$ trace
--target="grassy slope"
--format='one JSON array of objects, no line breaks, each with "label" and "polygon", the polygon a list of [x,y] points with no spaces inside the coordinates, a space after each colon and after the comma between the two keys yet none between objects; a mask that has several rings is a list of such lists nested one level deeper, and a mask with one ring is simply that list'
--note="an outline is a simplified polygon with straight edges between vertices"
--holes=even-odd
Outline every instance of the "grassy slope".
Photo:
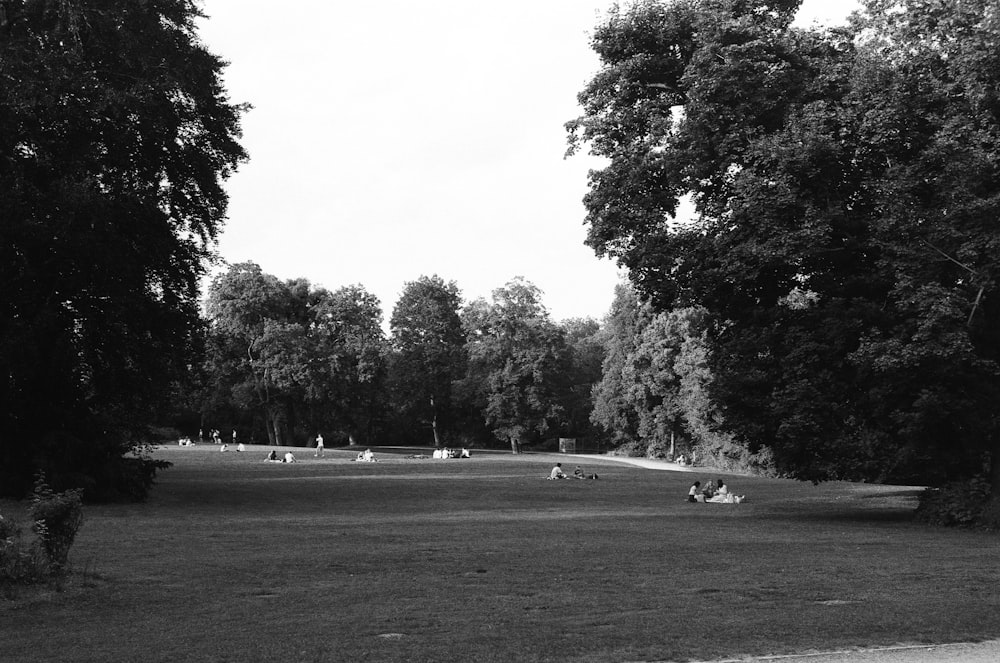
[{"label": "grassy slope", "polygon": [[995,535],[927,528],[910,521],[911,502],[900,489],[843,484],[809,485],[794,482],[733,477],[734,489],[752,499],[743,505],[688,504],[682,499],[696,474],[655,471],[594,459],[584,469],[601,473],[601,481],[545,481],[553,457],[477,453],[469,460],[419,460],[381,453],[380,464],[350,463],[353,453],[332,451],[320,462],[301,452],[299,465],[265,464],[260,446],[240,455],[208,447],[160,449],[158,456],[173,461],[146,505],[92,506],[70,557],[78,573],[68,590],[0,603],[1,659],[13,661],[562,661],[682,660],[909,642],[947,642],[1000,636],[1000,540]]}]

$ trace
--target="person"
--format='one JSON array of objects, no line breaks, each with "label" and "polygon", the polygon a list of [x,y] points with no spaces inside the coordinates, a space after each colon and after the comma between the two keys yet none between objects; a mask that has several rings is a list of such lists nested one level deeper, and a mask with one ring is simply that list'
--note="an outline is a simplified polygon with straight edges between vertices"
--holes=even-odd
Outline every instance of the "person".
[{"label": "person", "polygon": [[568,478],[561,468],[561,463],[557,463],[552,469],[550,473],[549,479],[564,479]]},{"label": "person", "polygon": [[718,483],[718,488],[715,495],[706,501],[713,503],[738,504],[745,501],[745,495],[735,495],[725,483],[720,479]]},{"label": "person", "polygon": [[227,452],[228,450],[228,445],[223,443],[220,449],[221,452]]},{"label": "person", "polygon": [[363,451],[363,460],[367,462],[378,462],[374,455],[370,448]]},{"label": "person", "polygon": [[243,452],[245,451],[245,447],[244,443],[240,442],[237,445],[236,450],[239,454],[239,452]]},{"label": "person", "polygon": [[324,454],[324,441],[321,433],[318,433],[316,437],[316,451],[314,455],[316,457],[322,457]]},{"label": "person", "polygon": [[585,479],[585,476],[582,470],[581,466],[577,465],[574,470],[573,476],[577,479]]},{"label": "person", "polygon": [[706,500],[711,499],[715,495],[716,489],[715,483],[710,479],[708,483],[702,492]]},{"label": "person", "polygon": [[296,462],[296,460],[293,454],[290,451],[285,453],[283,462],[288,463],[292,463]]},{"label": "person", "polygon": [[276,450],[272,449],[268,454],[265,461],[273,462],[277,462],[279,461]]},{"label": "person", "polygon": [[699,494],[701,482],[696,480],[689,489],[689,493],[687,499],[688,502],[697,502],[697,495]]}]

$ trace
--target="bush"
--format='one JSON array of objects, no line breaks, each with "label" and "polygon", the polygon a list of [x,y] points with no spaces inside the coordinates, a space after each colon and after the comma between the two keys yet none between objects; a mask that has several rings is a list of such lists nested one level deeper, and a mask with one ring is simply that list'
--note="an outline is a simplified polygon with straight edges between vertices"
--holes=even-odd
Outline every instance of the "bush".
[{"label": "bush", "polygon": [[37,545],[27,545],[22,538],[22,528],[16,523],[0,515],[0,591],[5,596],[9,596],[17,586],[33,584],[42,580],[48,573],[48,566]]},{"label": "bush", "polygon": [[36,480],[31,506],[29,512],[34,522],[33,529],[44,552],[52,574],[60,574],[65,571],[70,548],[83,521],[82,500],[82,490],[69,490],[62,493],[54,493],[46,482],[43,474],[39,474]]},{"label": "bush", "polygon": [[991,490],[989,480],[980,476],[970,480],[953,482],[944,485],[939,488],[928,488],[920,496],[916,514],[918,520],[935,525],[967,527],[991,524],[987,521],[993,520],[996,526],[998,505],[990,503]]},{"label": "bush", "polygon": [[695,443],[692,450],[693,462],[698,465],[730,472],[743,473],[761,476],[776,476],[773,455],[769,447],[764,447],[755,453],[750,452],[746,447],[728,436],[716,434],[705,438]]}]

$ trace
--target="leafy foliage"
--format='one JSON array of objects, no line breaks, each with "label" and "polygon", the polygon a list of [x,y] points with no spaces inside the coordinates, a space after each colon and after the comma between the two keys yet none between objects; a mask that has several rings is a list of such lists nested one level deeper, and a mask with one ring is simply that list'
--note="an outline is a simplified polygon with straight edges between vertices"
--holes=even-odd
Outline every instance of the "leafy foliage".
[{"label": "leafy foliage", "polygon": [[561,403],[560,379],[566,367],[566,345],[561,330],[550,320],[537,287],[521,279],[516,279],[492,292],[492,304],[480,299],[469,304],[463,311],[463,321],[466,331],[469,369],[462,388],[465,394],[473,399],[490,429],[498,440],[509,440],[515,452],[519,450],[520,444],[556,428],[562,423],[564,413]]},{"label": "leafy foliage", "polygon": [[[712,381],[707,388],[734,440],[751,452],[769,447],[778,471],[808,480],[843,478],[938,484],[980,472],[983,454],[1000,457],[997,416],[999,321],[994,299],[1000,196],[1000,120],[997,15],[984,0],[956,4],[870,0],[848,27],[807,31],[789,27],[798,2],[706,2],[640,2],[612,12],[593,37],[603,67],[580,95],[585,115],[569,123],[571,150],[587,145],[609,164],[592,175],[587,198],[590,246],[629,267],[633,282],[659,312],[700,305],[706,312]],[[675,218],[681,201],[691,201],[696,215],[686,222]],[[993,462],[994,483],[1000,483],[1000,462]]]},{"label": "leafy foliage", "polygon": [[35,541],[25,542],[21,525],[0,516],[0,589],[6,594],[13,594],[18,586],[34,584],[51,578],[60,579],[68,573],[68,554],[83,521],[82,490],[71,490],[60,493],[53,492],[46,482],[44,475],[40,473],[36,478],[29,514],[33,520],[32,529],[36,535]]},{"label": "leafy foliage", "polygon": [[84,486],[88,499],[131,492],[108,482],[132,473],[112,470],[141,439],[169,385],[183,374],[199,336],[198,282],[226,212],[227,198],[220,183],[246,155],[237,142],[242,107],[230,103],[220,82],[224,62],[204,49],[194,30],[198,12],[191,0],[158,0],[149,2],[74,0],[56,3],[39,0],[4,0],[0,25],[0,248],[0,276],[5,292],[0,308],[0,492],[24,496],[36,471],[43,469],[54,487]]},{"label": "leafy foliage", "polygon": [[347,286],[332,292],[311,286],[303,279],[282,282],[253,263],[236,264],[212,281],[207,308],[210,320],[208,369],[218,399],[261,414],[264,429],[270,444],[292,444],[297,422],[307,435],[327,426],[336,430],[344,439],[370,435],[377,413],[384,372],[384,343],[378,299],[359,286]]},{"label": "leafy foliage", "polygon": [[46,483],[44,475],[40,474],[36,479],[30,510],[30,515],[33,520],[33,527],[53,573],[62,573],[66,568],[69,551],[83,522],[82,490],[71,490],[56,494]]},{"label": "leafy foliage", "polygon": [[453,383],[462,376],[465,366],[465,339],[460,316],[461,294],[455,282],[445,282],[437,275],[430,277],[422,276],[418,280],[405,284],[402,294],[395,306],[390,321],[391,339],[394,356],[391,371],[393,400],[399,412],[408,421],[415,421],[418,428],[430,427],[435,447],[443,447],[445,435],[456,425],[457,414],[453,394]]},{"label": "leafy foliage", "polygon": [[[950,482],[938,488],[928,488],[921,494],[919,504],[916,512],[918,519],[935,525],[968,527],[983,523],[985,513],[990,505],[991,488],[988,480],[980,476],[967,481]],[[994,517],[992,524],[995,528],[999,524]]]}]

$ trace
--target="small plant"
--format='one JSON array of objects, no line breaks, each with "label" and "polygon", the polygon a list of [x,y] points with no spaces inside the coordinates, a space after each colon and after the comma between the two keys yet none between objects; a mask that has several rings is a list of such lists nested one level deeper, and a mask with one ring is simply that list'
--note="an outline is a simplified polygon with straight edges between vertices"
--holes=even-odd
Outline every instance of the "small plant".
[{"label": "small plant", "polygon": [[47,571],[47,565],[37,546],[26,544],[22,538],[22,528],[16,523],[0,515],[0,595],[10,598],[16,595],[18,586],[33,584],[43,579]]},{"label": "small plant", "polygon": [[49,565],[52,575],[60,575],[65,572],[70,548],[83,521],[82,490],[70,490],[60,493],[53,492],[45,480],[44,474],[40,473],[36,479],[31,506],[29,512],[34,522],[33,530],[36,534]]}]

